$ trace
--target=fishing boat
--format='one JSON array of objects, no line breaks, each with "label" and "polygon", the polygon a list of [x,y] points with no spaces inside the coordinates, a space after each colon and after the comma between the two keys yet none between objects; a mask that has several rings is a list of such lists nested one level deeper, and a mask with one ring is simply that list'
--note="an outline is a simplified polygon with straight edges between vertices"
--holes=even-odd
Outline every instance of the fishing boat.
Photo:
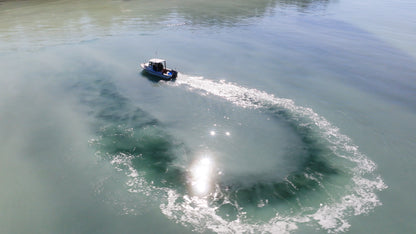
[{"label": "fishing boat", "polygon": [[155,58],[151,59],[146,63],[141,63],[140,65],[143,70],[144,71],[152,75],[156,76],[165,80],[175,79],[177,76],[177,71],[166,67],[166,60],[162,59]]}]

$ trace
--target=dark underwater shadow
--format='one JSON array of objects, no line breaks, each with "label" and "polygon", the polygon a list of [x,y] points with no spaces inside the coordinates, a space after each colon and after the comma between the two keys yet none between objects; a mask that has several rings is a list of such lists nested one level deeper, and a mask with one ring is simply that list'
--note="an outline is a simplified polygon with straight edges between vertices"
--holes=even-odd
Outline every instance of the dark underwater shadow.
[{"label": "dark underwater shadow", "polygon": [[109,79],[98,79],[90,81],[86,80],[77,83],[73,87],[79,94],[80,101],[88,108],[88,114],[93,117],[93,130],[98,137],[91,146],[96,148],[98,154],[103,158],[111,161],[117,157],[125,158],[125,160],[131,160],[132,166],[138,171],[145,172],[147,178],[153,182],[155,186],[174,188],[179,191],[183,191],[182,185],[185,185],[185,170],[181,166],[174,163],[179,154],[187,154],[187,150],[181,142],[177,141],[169,134],[164,130],[162,125],[158,120],[139,108],[134,106],[130,101],[119,93],[116,86]]},{"label": "dark underwater shadow", "polygon": [[[92,145],[101,157],[110,161],[116,158],[121,158],[129,161],[136,171],[144,173],[145,179],[154,186],[161,188],[170,188],[184,195],[189,193],[187,183],[187,165],[178,165],[177,158],[190,154],[189,149],[179,140],[165,131],[162,123],[147,113],[135,106],[118,92],[116,86],[109,79],[98,79],[79,82],[74,86],[80,94],[81,102],[87,106],[90,114],[94,119],[93,128],[98,137]],[[287,110],[271,106],[265,113],[272,116],[277,120],[285,122],[301,139],[304,150],[303,160],[296,171],[287,175],[283,181],[265,181],[259,180],[249,186],[237,183],[219,183],[215,195],[209,196],[210,204],[219,207],[218,211],[222,217],[227,217],[237,210],[262,209],[257,207],[260,202],[267,201],[268,206],[283,203],[297,206],[295,200],[305,194],[322,190],[322,182],[341,172],[324,160],[334,154],[325,143],[313,129],[306,125],[299,124],[299,120]],[[160,82],[152,76],[142,74],[152,82]],[[224,209],[224,200],[230,201],[233,205],[226,204]]]},{"label": "dark underwater shadow", "polygon": [[[293,207],[301,208],[302,204],[302,198],[305,199],[309,193],[324,190],[323,185],[326,180],[330,180],[332,176],[338,175],[342,173],[339,169],[327,162],[325,159],[335,156],[323,139],[309,126],[300,124],[299,120],[295,117],[287,110],[274,107],[271,107],[264,111],[278,121],[283,121],[300,137],[305,154],[301,158],[303,159],[298,169],[294,172],[289,174],[281,181],[259,181],[249,186],[239,183],[220,184],[218,192],[219,196],[213,198],[213,203],[220,207],[224,206],[223,201],[227,199],[236,206],[230,209],[230,204],[225,204],[226,211],[219,210],[222,217],[229,217],[229,212],[233,213],[236,209],[251,210],[261,210],[264,205],[258,206],[265,202],[269,205],[277,205],[283,203],[288,204]],[[275,212],[266,209],[266,212],[270,212],[270,218],[275,217]],[[246,214],[250,218],[250,211]],[[294,155],[286,155],[286,157],[291,157]]]}]

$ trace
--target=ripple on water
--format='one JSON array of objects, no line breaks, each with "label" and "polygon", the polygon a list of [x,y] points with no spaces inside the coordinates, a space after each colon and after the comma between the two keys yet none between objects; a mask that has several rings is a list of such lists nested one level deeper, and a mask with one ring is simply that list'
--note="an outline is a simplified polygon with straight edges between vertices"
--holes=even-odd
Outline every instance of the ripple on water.
[{"label": "ripple on water", "polygon": [[[101,122],[97,132],[99,138],[93,141],[102,156],[107,157],[130,178],[128,185],[132,192],[145,193],[159,198],[154,201],[159,202],[162,212],[170,219],[199,231],[209,229],[216,232],[287,232],[295,230],[300,223],[311,223],[333,232],[345,231],[349,228],[348,217],[369,212],[381,203],[374,192],[387,188],[380,176],[374,173],[375,164],[359,151],[357,146],[324,118],[309,108],[296,106],[292,100],[278,98],[264,92],[221,81],[215,81],[181,74],[176,82],[166,83],[171,85],[185,87],[195,91],[220,97],[240,107],[258,110],[272,118],[285,122],[292,132],[298,136],[302,145],[302,161],[298,167],[279,179],[253,179],[247,184],[248,178],[238,177],[225,179],[223,172],[209,154],[203,154],[193,160],[182,160],[179,164],[178,158],[187,158],[191,153],[186,147],[164,131],[158,122],[142,111],[121,100],[117,105],[117,111],[107,108],[93,107],[100,109],[95,116]],[[101,91],[96,99],[108,104],[115,99],[124,100],[118,93],[104,94],[112,89],[101,89],[101,84],[97,86]]]}]

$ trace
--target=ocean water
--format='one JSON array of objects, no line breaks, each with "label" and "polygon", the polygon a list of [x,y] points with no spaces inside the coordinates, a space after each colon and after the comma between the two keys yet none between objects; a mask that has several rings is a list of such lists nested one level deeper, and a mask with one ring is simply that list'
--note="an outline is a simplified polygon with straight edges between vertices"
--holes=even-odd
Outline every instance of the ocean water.
[{"label": "ocean water", "polygon": [[[263,0],[213,1],[97,1],[0,1],[0,233],[344,233],[413,233],[416,229],[415,183],[416,115],[416,3],[410,0],[394,1]],[[171,81],[161,81],[140,71],[139,64],[153,57],[167,58],[168,66],[179,70],[178,79]]]}]

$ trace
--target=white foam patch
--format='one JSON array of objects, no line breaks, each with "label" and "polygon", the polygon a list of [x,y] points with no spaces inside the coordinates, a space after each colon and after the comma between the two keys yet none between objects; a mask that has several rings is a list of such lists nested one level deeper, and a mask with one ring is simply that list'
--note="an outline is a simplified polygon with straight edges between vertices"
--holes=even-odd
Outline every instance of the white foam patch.
[{"label": "white foam patch", "polygon": [[245,108],[261,109],[275,107],[288,111],[299,124],[317,129],[322,139],[326,140],[334,155],[351,162],[354,166],[348,168],[351,178],[351,186],[345,189],[345,193],[325,204],[317,204],[317,208],[312,208],[314,213],[308,212],[291,216],[283,216],[278,214],[267,222],[261,223],[245,223],[244,218],[244,212],[239,211],[236,220],[229,221],[216,214],[217,207],[210,207],[204,198],[181,196],[172,190],[167,190],[168,202],[160,206],[164,214],[173,220],[186,226],[190,225],[197,231],[203,231],[209,229],[215,232],[226,233],[260,232],[285,233],[298,229],[297,225],[301,223],[316,223],[322,228],[330,232],[345,232],[350,227],[347,218],[353,215],[358,215],[370,212],[377,206],[382,205],[375,192],[388,188],[380,177],[373,172],[377,165],[358,150],[358,146],[354,145],[349,137],[340,133],[339,129],[324,118],[316,113],[310,108],[295,105],[293,100],[275,97],[275,96],[259,90],[246,88],[222,80],[218,81],[209,80],[202,77],[195,77],[179,74],[176,81],[166,83],[175,86],[184,86],[203,95],[214,95],[229,101],[238,106]]},{"label": "white foam patch", "polygon": [[[194,196],[190,197],[186,195],[182,197],[171,189],[168,193],[168,200],[167,204],[163,204],[160,206],[163,213],[177,222],[185,225],[190,223],[195,229],[195,231],[202,232],[207,228],[208,228],[217,233],[254,233],[267,231],[273,233],[289,233],[297,228],[294,221],[277,215],[268,224],[253,224],[245,223],[242,219],[243,214],[235,220],[231,221],[226,220],[216,214],[216,207],[210,207],[205,199]],[[177,202],[179,198],[184,198],[184,202]]]}]

